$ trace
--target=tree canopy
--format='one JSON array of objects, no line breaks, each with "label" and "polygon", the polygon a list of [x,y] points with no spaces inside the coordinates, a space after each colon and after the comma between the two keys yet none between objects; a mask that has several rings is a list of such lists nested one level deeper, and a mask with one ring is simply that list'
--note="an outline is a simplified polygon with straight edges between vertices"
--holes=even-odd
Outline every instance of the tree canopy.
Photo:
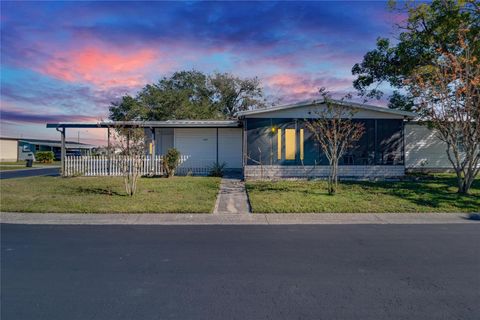
[{"label": "tree canopy", "polygon": [[243,79],[228,73],[216,73],[209,75],[193,70],[175,72],[171,77],[164,77],[154,84],[148,84],[134,97],[125,94],[119,102],[111,103],[109,118],[113,120],[153,120],[188,119],[222,119],[233,118],[238,111],[264,106],[263,91],[258,78],[251,78]]},{"label": "tree canopy", "polygon": [[365,55],[362,63],[353,65],[352,73],[358,77],[354,80],[354,87],[365,97],[381,97],[383,93],[377,87],[385,82],[397,89],[390,98],[389,107],[415,111],[421,115],[423,120],[434,128],[437,136],[445,145],[447,156],[457,176],[458,192],[467,194],[474,180],[480,172],[480,2],[476,0],[435,0],[430,3],[422,3],[418,4],[407,2],[408,18],[405,24],[399,27],[402,31],[396,44],[392,45],[389,39],[382,38],[378,39],[376,48]]},{"label": "tree canopy", "polygon": [[480,13],[478,0],[435,0],[430,3],[416,3],[409,1],[399,8],[395,2],[391,2],[392,10],[406,11],[409,17],[403,24],[398,26],[400,33],[398,39],[378,38],[375,49],[366,53],[362,62],[354,65],[351,73],[356,76],[353,84],[361,96],[368,98],[381,98],[385,92],[379,89],[380,85],[386,83],[396,90],[390,98],[389,107],[410,110],[414,109],[414,95],[406,89],[405,80],[413,76],[418,68],[432,65],[445,53],[457,54],[461,49],[457,40],[460,30],[466,28],[465,41],[471,41],[472,55],[480,57],[480,43],[473,41],[480,32]]}]

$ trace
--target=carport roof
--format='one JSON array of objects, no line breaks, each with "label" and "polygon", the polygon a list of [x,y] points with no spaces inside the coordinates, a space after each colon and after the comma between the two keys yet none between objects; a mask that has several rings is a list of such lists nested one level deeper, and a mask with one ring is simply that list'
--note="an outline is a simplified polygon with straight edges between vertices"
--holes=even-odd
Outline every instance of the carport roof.
[{"label": "carport roof", "polygon": [[46,128],[104,128],[127,127],[160,128],[207,128],[240,127],[241,123],[237,120],[170,120],[166,121],[100,121],[95,123],[73,122],[47,123]]}]

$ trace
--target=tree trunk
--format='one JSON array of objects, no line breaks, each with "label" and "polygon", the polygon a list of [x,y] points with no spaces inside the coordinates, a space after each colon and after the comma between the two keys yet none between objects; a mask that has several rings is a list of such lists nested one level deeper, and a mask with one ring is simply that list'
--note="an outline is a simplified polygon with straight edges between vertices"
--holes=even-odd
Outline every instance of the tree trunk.
[{"label": "tree trunk", "polygon": [[462,173],[460,170],[456,170],[457,180],[457,184],[458,188],[457,192],[458,194],[467,195],[469,194],[469,190],[471,187],[475,178],[475,174],[474,171],[468,170],[462,177]]},{"label": "tree trunk", "polygon": [[337,185],[338,166],[338,162],[336,158],[334,157],[331,162],[330,165],[330,173],[328,181],[328,194],[333,195],[336,193]]}]

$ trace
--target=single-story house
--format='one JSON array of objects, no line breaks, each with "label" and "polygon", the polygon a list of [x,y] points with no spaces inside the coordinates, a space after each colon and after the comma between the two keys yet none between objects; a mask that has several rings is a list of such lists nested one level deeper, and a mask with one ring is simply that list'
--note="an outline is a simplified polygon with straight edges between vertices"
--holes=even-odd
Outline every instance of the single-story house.
[{"label": "single-story house", "polygon": [[[178,149],[185,159],[181,165],[185,168],[209,168],[215,163],[225,163],[227,170],[241,171],[246,178],[321,177],[328,175],[329,170],[328,162],[319,145],[305,125],[305,120],[317,118],[319,112],[327,106],[321,101],[310,101],[300,103],[239,112],[237,120],[183,120],[128,122],[70,123],[56,123],[46,124],[50,128],[57,128],[64,136],[66,128],[111,128],[117,125],[143,127],[146,133],[147,153],[162,155],[171,147]],[[439,152],[434,154],[435,159],[428,161],[429,155],[422,151],[432,147],[432,141],[420,142],[426,139],[437,139],[428,128],[413,124],[416,114],[409,112],[362,104],[334,100],[335,105],[354,110],[353,120],[364,124],[365,132],[354,148],[349,151],[340,161],[339,176],[361,178],[372,177],[395,177],[404,175],[407,167],[411,169],[425,164],[424,157],[429,164],[443,163],[446,158],[446,153],[441,154],[441,144],[436,147]]]},{"label": "single-story house", "polygon": [[[29,159],[39,151],[54,151],[55,158],[59,159],[61,150],[61,141],[40,139],[20,138],[4,137],[0,137],[0,161],[17,161]],[[67,153],[74,154],[83,155],[87,154],[95,148],[95,146],[87,144],[70,141],[66,141],[66,147]]]}]

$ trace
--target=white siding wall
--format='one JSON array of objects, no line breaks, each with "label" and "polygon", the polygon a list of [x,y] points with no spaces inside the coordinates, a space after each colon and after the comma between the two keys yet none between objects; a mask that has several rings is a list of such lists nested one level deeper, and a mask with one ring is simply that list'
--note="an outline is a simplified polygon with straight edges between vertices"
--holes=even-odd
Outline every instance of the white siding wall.
[{"label": "white siding wall", "polygon": [[446,144],[438,138],[434,130],[432,130],[425,126],[413,123],[405,123],[405,167],[408,169],[445,169],[452,168],[451,164],[448,159],[446,152]]},{"label": "white siding wall", "polygon": [[242,128],[218,128],[218,136],[219,142],[218,151],[219,163],[226,162],[226,168],[242,168]]},{"label": "white siding wall", "polygon": [[0,161],[17,161],[18,151],[18,144],[17,140],[12,140],[0,139]]},{"label": "white siding wall", "polygon": [[182,155],[186,156],[185,166],[195,166],[208,167],[216,162],[216,128],[174,128],[174,147],[179,150]]}]

